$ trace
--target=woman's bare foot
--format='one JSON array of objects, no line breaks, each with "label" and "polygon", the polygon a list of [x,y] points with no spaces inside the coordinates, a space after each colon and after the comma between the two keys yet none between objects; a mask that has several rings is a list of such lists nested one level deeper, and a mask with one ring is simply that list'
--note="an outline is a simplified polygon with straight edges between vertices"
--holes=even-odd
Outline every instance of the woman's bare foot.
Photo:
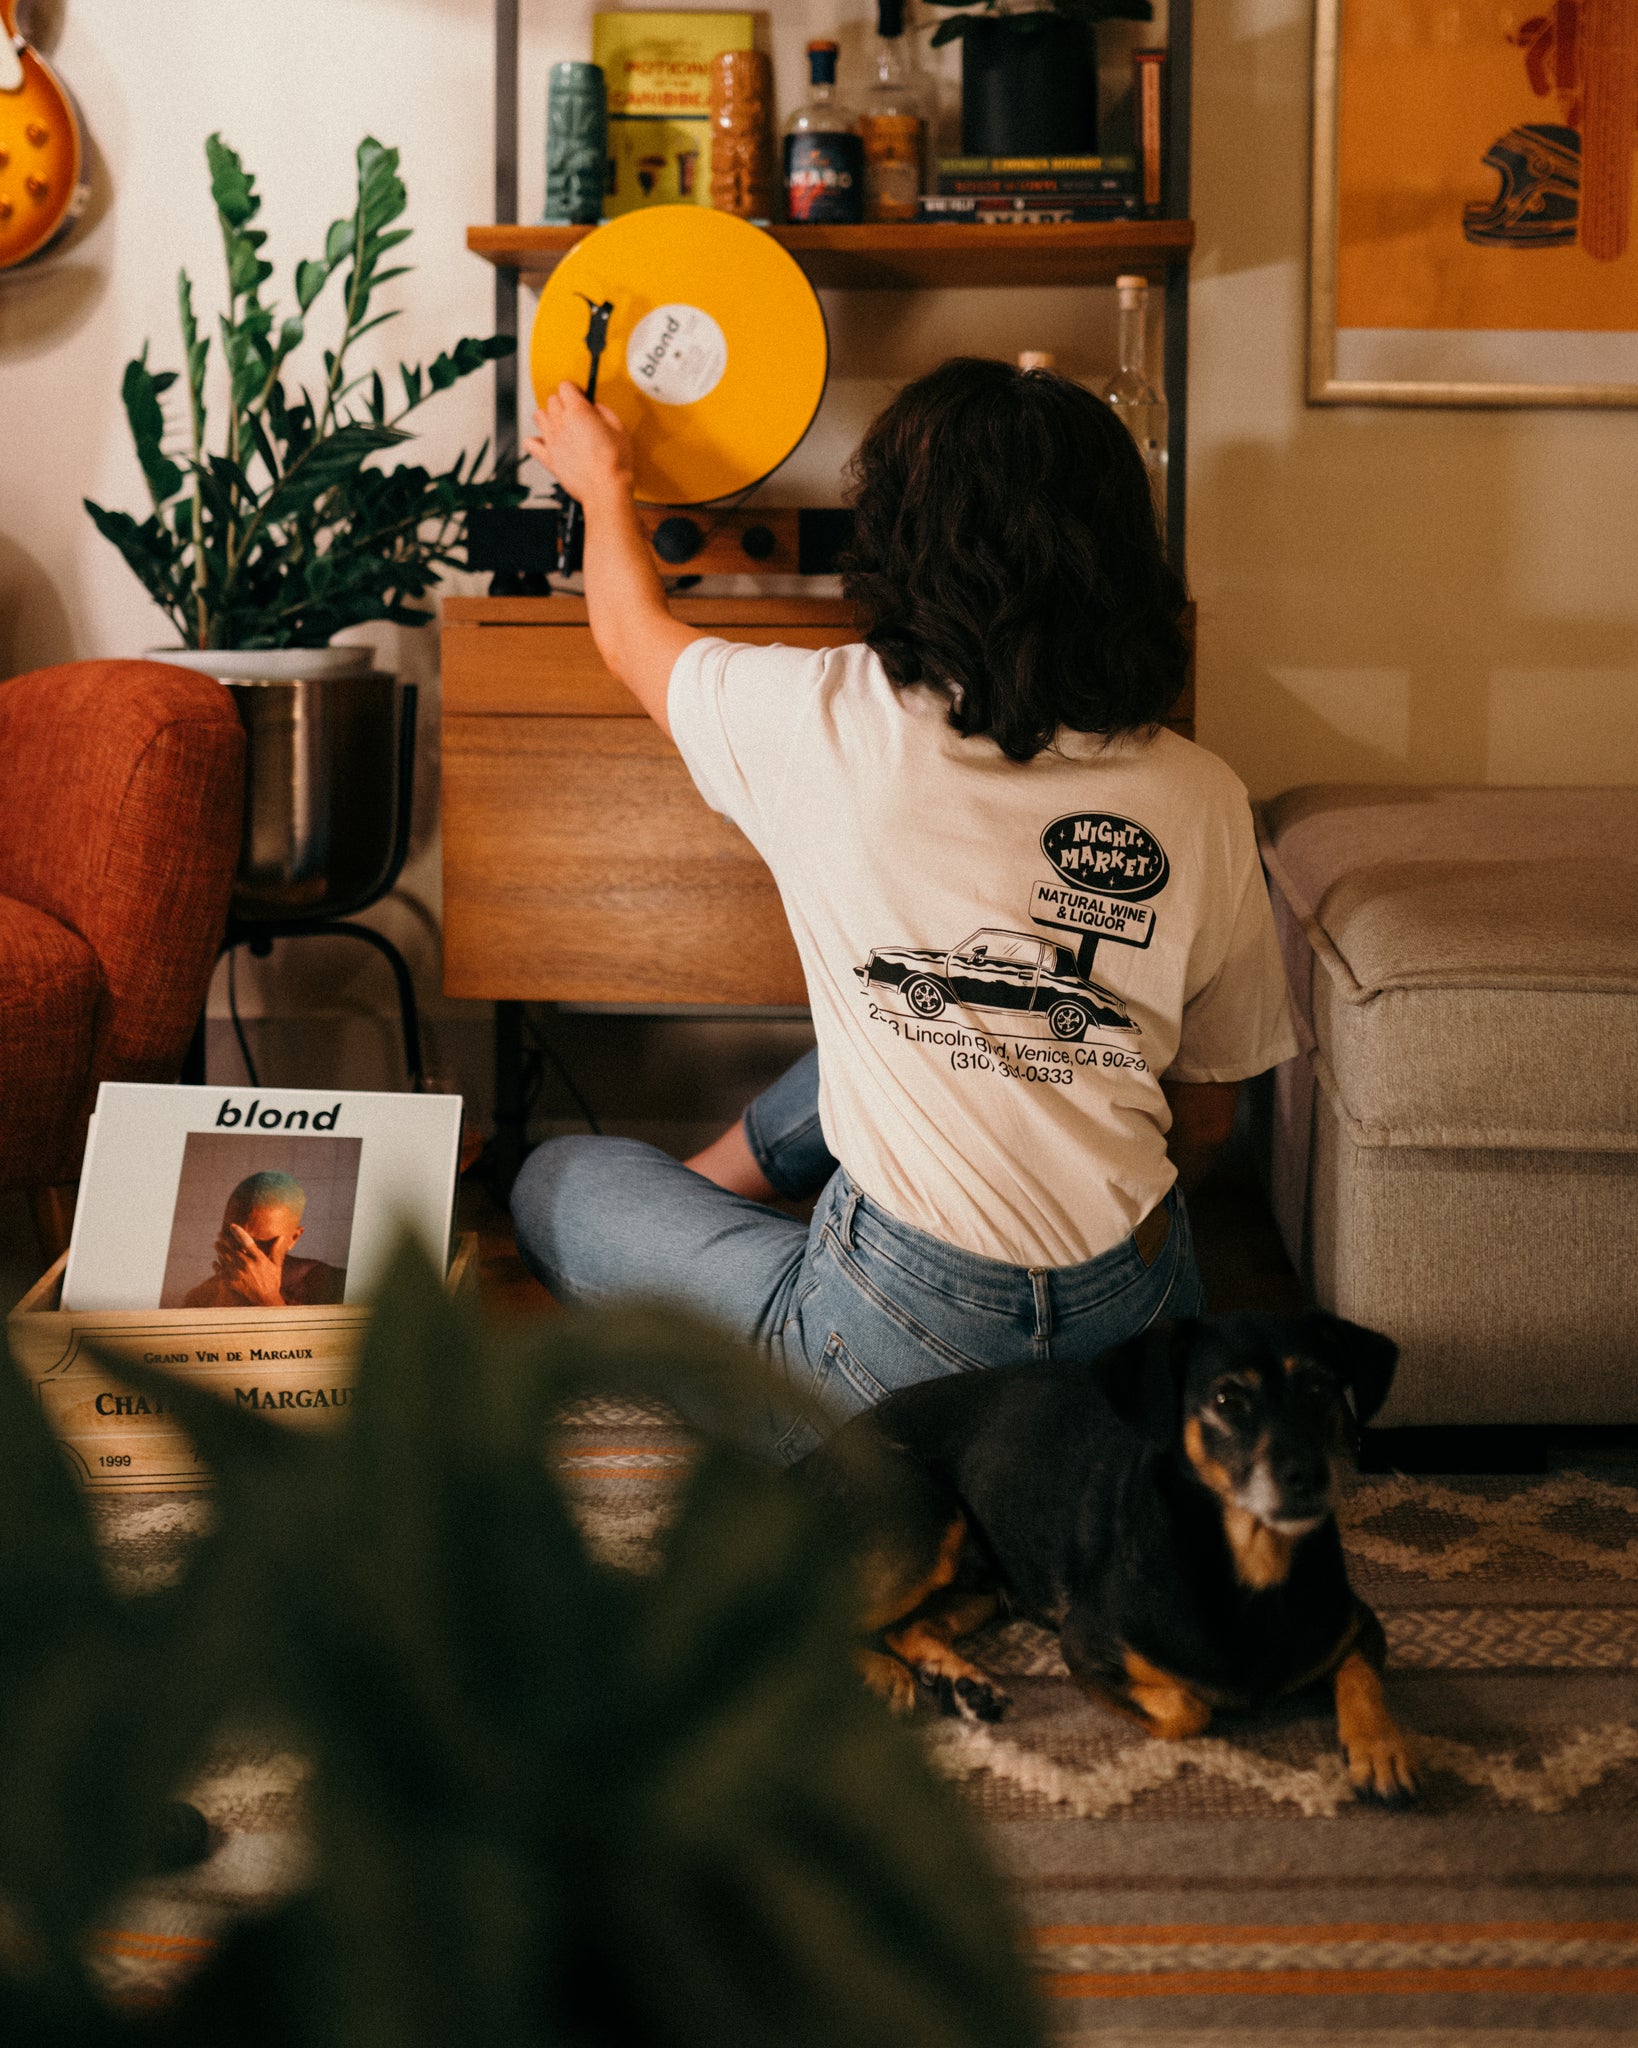
[{"label": "woman's bare foot", "polygon": [[742,1123],[738,1120],[709,1145],[684,1162],[689,1168],[724,1189],[758,1202],[768,1203],[778,1200],[778,1192],[762,1172],[746,1141]]}]

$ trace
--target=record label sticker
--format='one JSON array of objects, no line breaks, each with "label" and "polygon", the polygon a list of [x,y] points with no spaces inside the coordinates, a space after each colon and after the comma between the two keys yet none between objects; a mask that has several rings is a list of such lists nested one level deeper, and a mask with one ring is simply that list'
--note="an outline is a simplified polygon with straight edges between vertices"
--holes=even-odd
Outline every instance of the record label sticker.
[{"label": "record label sticker", "polygon": [[727,340],[719,323],[700,307],[679,302],[658,306],[637,323],[627,343],[626,368],[636,388],[658,402],[672,407],[698,403],[717,387],[727,367]]}]

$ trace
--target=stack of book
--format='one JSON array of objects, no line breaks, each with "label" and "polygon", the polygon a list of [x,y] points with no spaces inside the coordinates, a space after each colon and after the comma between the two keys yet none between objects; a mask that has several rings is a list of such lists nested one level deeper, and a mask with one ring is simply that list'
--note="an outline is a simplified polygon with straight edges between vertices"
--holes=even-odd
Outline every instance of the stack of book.
[{"label": "stack of book", "polygon": [[1138,216],[1141,206],[1137,167],[1134,157],[1088,155],[1051,157],[948,157],[938,160],[935,193],[919,200],[920,219],[1022,224],[1116,220]]}]

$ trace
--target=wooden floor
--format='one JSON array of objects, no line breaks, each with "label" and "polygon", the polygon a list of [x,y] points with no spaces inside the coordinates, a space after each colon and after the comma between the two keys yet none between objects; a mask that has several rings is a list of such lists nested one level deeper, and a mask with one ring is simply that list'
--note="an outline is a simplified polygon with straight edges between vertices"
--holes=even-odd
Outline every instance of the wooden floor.
[{"label": "wooden floor", "polygon": [[486,1319],[499,1324],[512,1324],[555,1311],[555,1300],[528,1271],[518,1253],[509,1216],[482,1179],[470,1173],[461,1182],[457,1204],[457,1232],[476,1232],[479,1239],[479,1298]]}]

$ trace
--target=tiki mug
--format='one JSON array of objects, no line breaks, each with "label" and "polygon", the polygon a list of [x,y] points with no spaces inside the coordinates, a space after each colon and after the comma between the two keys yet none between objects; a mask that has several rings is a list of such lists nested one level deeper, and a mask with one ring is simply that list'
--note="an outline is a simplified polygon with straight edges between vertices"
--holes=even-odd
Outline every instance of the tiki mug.
[{"label": "tiki mug", "polygon": [[767,222],[774,218],[778,183],[771,124],[772,82],[770,59],[755,50],[730,50],[717,55],[711,66],[711,203],[714,208],[746,219]]},{"label": "tiki mug", "polygon": [[586,62],[565,61],[555,64],[550,71],[547,112],[545,221],[552,223],[596,223],[601,217],[608,165],[607,108],[604,74],[599,66]]}]

